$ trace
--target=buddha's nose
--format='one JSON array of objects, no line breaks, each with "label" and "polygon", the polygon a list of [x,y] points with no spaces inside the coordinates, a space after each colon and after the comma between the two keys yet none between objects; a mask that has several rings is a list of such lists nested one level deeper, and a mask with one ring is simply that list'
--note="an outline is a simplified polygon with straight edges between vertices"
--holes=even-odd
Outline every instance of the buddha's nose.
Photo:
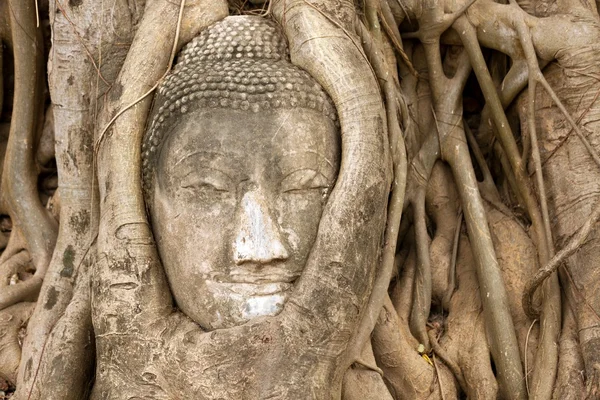
[{"label": "buddha's nose", "polygon": [[237,228],[233,250],[234,261],[238,265],[245,263],[250,263],[260,265],[269,263],[275,261],[285,261],[289,256],[280,236],[279,229],[272,217],[270,210],[272,209],[265,197],[256,191],[249,191],[244,195],[238,208],[237,223]]}]

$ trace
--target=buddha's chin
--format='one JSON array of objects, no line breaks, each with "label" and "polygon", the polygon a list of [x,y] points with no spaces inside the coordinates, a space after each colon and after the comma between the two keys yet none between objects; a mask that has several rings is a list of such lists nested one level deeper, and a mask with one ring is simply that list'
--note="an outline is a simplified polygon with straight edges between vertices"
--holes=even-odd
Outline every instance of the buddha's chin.
[{"label": "buddha's chin", "polygon": [[280,313],[283,309],[285,303],[289,296],[289,291],[288,291],[278,293],[269,295],[253,296],[246,299],[240,313],[243,321],[248,321],[258,317],[269,316],[274,316]]},{"label": "buddha's chin", "polygon": [[[224,292],[219,293],[221,298],[219,300],[220,306],[212,309],[212,315],[210,323],[202,325],[209,330],[231,328],[242,325],[256,318],[275,316],[281,312],[291,293],[293,284],[282,284],[278,283],[276,284],[252,288],[246,287],[241,288],[238,286],[247,286],[235,284],[236,288],[226,287],[230,285],[220,285],[222,289],[227,288]],[[228,297],[223,296],[226,292]]]}]

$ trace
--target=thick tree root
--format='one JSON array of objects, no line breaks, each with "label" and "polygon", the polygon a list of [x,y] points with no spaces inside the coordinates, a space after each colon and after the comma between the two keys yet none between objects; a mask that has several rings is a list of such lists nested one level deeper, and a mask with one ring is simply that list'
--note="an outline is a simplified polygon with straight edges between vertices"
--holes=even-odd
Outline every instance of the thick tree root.
[{"label": "thick tree root", "polygon": [[[498,257],[499,265],[502,271],[503,280],[507,289],[509,306],[518,340],[522,361],[528,356],[531,366],[537,347],[537,327],[530,334],[529,330],[533,320],[525,314],[520,301],[525,289],[527,278],[533,274],[538,264],[537,259],[536,249],[528,234],[515,219],[507,216],[493,207],[486,207],[487,214],[493,241]],[[525,354],[525,345],[529,332],[529,354]]]},{"label": "thick tree root", "polygon": [[40,201],[37,186],[38,171],[35,161],[34,144],[41,131],[40,117],[44,98],[42,94],[43,83],[43,43],[40,29],[36,28],[35,4],[16,1],[9,1],[14,58],[15,80],[13,112],[2,177],[2,197],[8,209],[14,227],[22,231],[25,242],[35,267],[35,276],[19,285],[12,286],[0,303],[0,309],[37,295],[49,264],[56,239],[57,229],[56,223]]},{"label": "thick tree root", "polygon": [[347,400],[394,400],[384,382],[382,378],[383,372],[377,367],[370,341],[367,341],[360,357],[361,361],[355,364],[345,372],[342,393],[342,399]]},{"label": "thick tree root", "polygon": [[0,378],[14,384],[16,383],[17,372],[21,358],[21,343],[24,329],[35,307],[35,303],[24,302],[19,303],[0,311]]},{"label": "thick tree root", "polygon": [[557,381],[554,391],[553,400],[573,400],[580,399],[585,390],[584,381],[584,367],[579,345],[577,334],[577,325],[572,311],[567,306],[563,312],[564,316],[560,342],[559,343],[559,363]]},{"label": "thick tree root", "polygon": [[[418,352],[414,341],[409,340],[412,336],[409,331],[406,320],[402,321],[397,315],[390,299],[387,298],[372,336],[373,349],[378,366],[382,369],[386,383],[390,389],[395,399],[438,399],[442,398],[439,385],[433,384],[437,378],[433,365],[428,363]],[[446,372],[444,392],[445,399],[456,398],[457,390],[453,378]]]},{"label": "thick tree root", "polygon": [[458,198],[453,181],[452,175],[448,167],[439,162],[434,166],[427,188],[427,195],[426,200],[428,213],[437,228],[429,249],[432,268],[432,302],[446,306],[444,299],[450,299],[455,286],[450,283],[454,280],[455,274],[451,267],[453,263],[455,238],[457,229],[457,216],[459,212],[459,205]]},{"label": "thick tree root", "polygon": [[498,391],[498,386],[491,367],[491,360],[486,337],[484,321],[475,264],[469,242],[463,234],[460,243],[457,264],[457,273],[458,289],[454,294],[450,302],[449,314],[446,321],[447,331],[441,339],[440,344],[450,358],[460,367],[466,387],[467,397],[475,399],[485,399],[496,398]]}]

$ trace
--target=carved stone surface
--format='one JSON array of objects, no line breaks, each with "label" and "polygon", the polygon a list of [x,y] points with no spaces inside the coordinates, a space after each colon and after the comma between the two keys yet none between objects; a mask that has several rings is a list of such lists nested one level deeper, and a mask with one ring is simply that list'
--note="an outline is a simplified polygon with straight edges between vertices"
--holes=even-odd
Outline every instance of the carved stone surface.
[{"label": "carved stone surface", "polygon": [[[284,39],[277,26],[267,20],[255,17],[230,17],[205,32],[187,46],[179,57],[180,63],[160,89],[154,108],[154,121],[146,135],[143,154],[145,186],[155,239],[177,305],[187,315],[207,330],[236,326],[257,317],[276,315],[281,311],[296,281],[301,275],[316,236],[323,207],[336,178],[339,164],[339,137],[334,110],[327,95],[309,75],[289,62]],[[224,52],[226,42],[231,44],[231,53]]]},{"label": "carved stone surface", "polygon": [[307,73],[290,62],[285,38],[277,25],[272,21],[260,17],[236,16],[227,18],[203,32],[184,47],[178,56],[178,62],[173,72],[158,89],[154,105],[151,125],[146,135],[143,147],[143,169],[145,186],[149,186],[156,155],[164,134],[178,117],[196,109],[217,108],[238,109],[255,113],[275,109],[285,109],[306,108],[318,111],[335,121],[337,117],[335,109],[328,96],[316,81]]}]

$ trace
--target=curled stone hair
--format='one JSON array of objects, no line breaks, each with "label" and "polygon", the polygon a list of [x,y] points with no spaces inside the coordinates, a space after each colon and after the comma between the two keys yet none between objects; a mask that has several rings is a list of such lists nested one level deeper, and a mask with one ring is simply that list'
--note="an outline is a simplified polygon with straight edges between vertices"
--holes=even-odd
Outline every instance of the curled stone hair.
[{"label": "curled stone hair", "polygon": [[142,147],[142,168],[144,188],[147,194],[151,186],[159,151],[175,118],[198,109],[223,108],[246,110],[257,112],[275,109],[305,108],[319,111],[336,123],[336,111],[329,97],[319,84],[306,72],[290,62],[286,39],[278,26],[270,20],[254,16],[232,16],[224,19],[203,32],[184,47],[178,55],[177,63],[172,72],[159,87],[150,116],[151,122],[145,134]]}]

